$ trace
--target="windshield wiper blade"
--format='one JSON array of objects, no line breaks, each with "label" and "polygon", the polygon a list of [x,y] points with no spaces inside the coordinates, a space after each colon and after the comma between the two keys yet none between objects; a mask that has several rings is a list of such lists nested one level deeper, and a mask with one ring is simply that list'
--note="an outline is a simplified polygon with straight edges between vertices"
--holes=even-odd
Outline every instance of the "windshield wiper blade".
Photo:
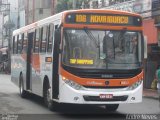
[{"label": "windshield wiper blade", "polygon": [[90,39],[93,40],[97,48],[101,47],[97,44],[97,43],[96,39],[93,35],[88,29],[87,27],[84,27],[84,30]]}]

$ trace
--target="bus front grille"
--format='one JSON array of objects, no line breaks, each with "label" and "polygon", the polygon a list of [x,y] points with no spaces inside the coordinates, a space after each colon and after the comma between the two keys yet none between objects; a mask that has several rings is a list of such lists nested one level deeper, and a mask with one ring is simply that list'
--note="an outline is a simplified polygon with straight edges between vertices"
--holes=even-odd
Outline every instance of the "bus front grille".
[{"label": "bus front grille", "polygon": [[112,102],[113,101],[126,101],[128,97],[128,95],[120,96],[113,96],[113,98],[108,98],[102,99],[98,96],[88,96],[86,95],[82,97],[85,99],[83,100],[88,101],[96,101],[94,102],[99,101],[104,102],[108,101]]}]

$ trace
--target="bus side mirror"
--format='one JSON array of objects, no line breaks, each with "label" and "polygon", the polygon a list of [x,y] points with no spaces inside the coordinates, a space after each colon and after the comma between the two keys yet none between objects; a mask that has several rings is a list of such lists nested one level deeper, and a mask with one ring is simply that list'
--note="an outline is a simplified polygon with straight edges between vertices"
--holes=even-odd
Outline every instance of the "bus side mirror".
[{"label": "bus side mirror", "polygon": [[148,37],[144,36],[144,59],[147,59],[147,38]]}]

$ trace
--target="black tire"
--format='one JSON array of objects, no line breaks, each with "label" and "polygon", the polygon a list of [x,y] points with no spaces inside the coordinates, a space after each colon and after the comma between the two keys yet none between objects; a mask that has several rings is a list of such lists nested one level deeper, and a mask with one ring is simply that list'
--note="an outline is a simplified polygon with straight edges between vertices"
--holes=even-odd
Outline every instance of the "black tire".
[{"label": "black tire", "polygon": [[59,104],[55,102],[50,99],[51,98],[50,95],[51,95],[50,92],[51,89],[48,82],[46,82],[45,84],[44,82],[43,94],[45,106],[48,107],[49,110],[54,111],[57,109],[58,105]]},{"label": "black tire", "polygon": [[23,99],[24,98],[28,97],[28,95],[27,91],[24,90],[24,86],[23,77],[21,73],[19,80],[19,87],[20,95]]},{"label": "black tire", "polygon": [[105,104],[105,109],[109,112],[113,112],[117,110],[119,106],[119,104],[107,104],[106,106]]}]

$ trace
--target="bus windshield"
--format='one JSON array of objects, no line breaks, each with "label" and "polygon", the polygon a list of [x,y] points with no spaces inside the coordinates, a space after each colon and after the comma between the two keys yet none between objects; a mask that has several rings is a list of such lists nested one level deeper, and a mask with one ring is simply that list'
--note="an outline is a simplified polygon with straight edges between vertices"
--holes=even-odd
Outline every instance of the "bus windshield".
[{"label": "bus windshield", "polygon": [[64,29],[63,46],[63,54],[62,61],[64,65],[71,67],[85,69],[113,69],[111,70],[122,69],[126,70],[133,69],[138,69],[140,66],[141,61],[142,63],[141,56],[141,33],[137,31],[133,31],[121,30],[117,31],[105,30],[93,30],[85,28],[83,29]]}]

